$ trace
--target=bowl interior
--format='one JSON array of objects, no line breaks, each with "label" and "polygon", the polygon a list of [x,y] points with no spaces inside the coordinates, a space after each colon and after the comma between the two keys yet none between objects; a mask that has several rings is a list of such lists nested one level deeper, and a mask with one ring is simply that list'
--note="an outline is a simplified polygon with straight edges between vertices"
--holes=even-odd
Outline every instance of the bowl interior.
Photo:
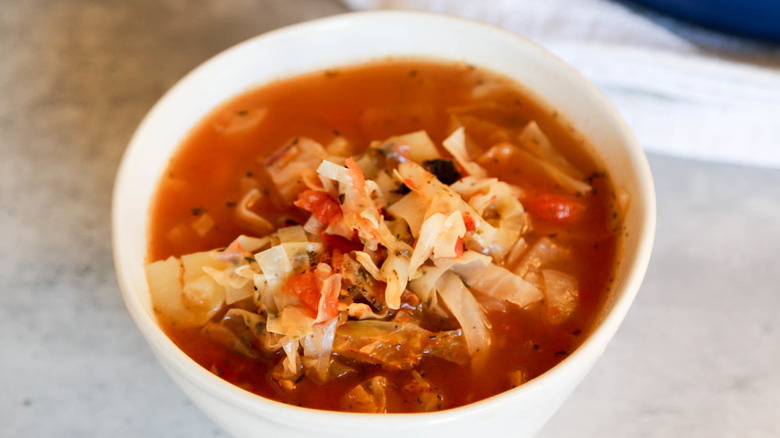
[{"label": "bowl interior", "polygon": [[[129,311],[162,362],[188,374],[188,378],[227,397],[241,398],[249,410],[261,405],[278,409],[278,404],[245,394],[202,369],[176,348],[156,324],[145,280],[143,266],[146,253],[148,212],[152,194],[169,158],[192,127],[220,103],[260,84],[298,74],[395,57],[419,57],[434,60],[467,62],[514,78],[568,118],[577,130],[590,140],[615,182],[631,192],[631,202],[626,218],[621,262],[612,298],[599,326],[576,352],[551,371],[518,389],[454,411],[469,412],[487,408],[506,399],[537,391],[546,381],[575,367],[588,368],[602,350],[622,320],[636,293],[648,263],[654,230],[655,202],[651,176],[643,153],[624,122],[602,95],[576,72],[536,45],[500,29],[465,20],[423,13],[381,12],[348,14],[293,26],[249,40],[218,55],[194,70],[171,89],[152,109],[138,128],[124,156],[116,181],[112,216],[114,253],[117,276]],[[461,414],[444,411],[443,416],[453,417]],[[392,420],[386,420],[388,427],[398,427]]]}]

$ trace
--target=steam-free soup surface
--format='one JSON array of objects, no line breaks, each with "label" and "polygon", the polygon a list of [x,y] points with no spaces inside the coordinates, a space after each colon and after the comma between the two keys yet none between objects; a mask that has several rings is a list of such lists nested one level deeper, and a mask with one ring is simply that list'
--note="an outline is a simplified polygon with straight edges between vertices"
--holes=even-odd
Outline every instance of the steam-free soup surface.
[{"label": "steam-free soup surface", "polygon": [[[286,351],[264,349],[256,336],[281,310],[266,311],[257,293],[235,303],[218,302],[197,324],[179,321],[155,306],[164,329],[177,345],[203,367],[231,383],[262,396],[287,403],[320,409],[391,412],[411,412],[452,408],[489,397],[533,379],[566,358],[586,338],[607,297],[616,263],[619,217],[614,191],[603,169],[588,154],[583,141],[554,109],[543,107],[513,82],[470,65],[409,61],[389,61],[362,66],[336,69],[280,81],[248,92],[222,105],[195,127],[172,158],[158,186],[151,213],[149,262],[230,246],[239,235],[262,237],[284,227],[321,225],[309,238],[321,245],[305,266],[295,267],[296,284],[306,284],[308,272],[339,277],[339,309],[323,310],[325,292],[319,283],[307,311],[303,291],[287,284],[282,289],[308,318],[329,317],[337,334],[326,375],[319,375],[311,368],[285,369]],[[453,216],[469,229],[455,238],[455,258],[465,256],[499,267],[537,291],[509,297],[496,292],[479,273],[453,267],[450,279],[468,288],[486,318],[487,341],[468,341],[462,322],[436,291],[424,296],[411,290],[413,281],[399,293],[400,305],[393,305],[393,291],[380,280],[370,279],[376,296],[355,292],[359,279],[349,278],[347,265],[366,278],[368,270],[357,261],[359,252],[368,253],[380,267],[392,252],[382,242],[373,247],[357,230],[351,238],[322,236],[330,216],[323,216],[319,200],[334,202],[338,213],[348,217],[348,199],[332,187],[311,189],[325,179],[318,174],[289,179],[281,192],[278,183],[290,150],[297,151],[310,142],[321,146],[354,182],[356,170],[372,181],[366,162],[385,172],[396,189],[384,195],[394,201],[424,191],[411,180],[397,177],[422,170],[440,180],[455,170],[457,180],[444,182],[461,191],[464,203],[477,205],[463,181],[484,181],[493,176],[505,184],[523,213],[503,218],[493,203],[473,219],[466,213]],[[376,320],[417,324],[429,339],[449,337],[447,351],[438,342],[412,366],[363,357],[356,351],[367,347],[364,341],[350,350],[351,334],[366,328],[357,323]],[[403,140],[385,141],[393,137],[419,131],[427,133],[439,157],[415,164]],[[499,230],[512,220],[514,242],[497,241],[492,250],[482,247],[474,219]],[[422,242],[423,230],[392,247],[407,263]],[[456,159],[441,143],[463,133],[468,162]],[[409,233],[403,219],[390,213],[389,203],[376,209],[381,220]],[[255,326],[236,317],[224,319],[230,308],[260,315]],[[454,257],[436,258],[435,251],[423,261],[421,272]],[[396,348],[403,362],[408,347],[380,338],[383,348]],[[265,273],[249,251],[247,265]],[[367,307],[379,317],[360,319]],[[257,196],[247,204],[247,194],[254,189]],[[268,222],[271,228],[251,219],[257,216]],[[315,201],[302,201],[306,191]],[[303,347],[298,356],[306,363]],[[252,215],[238,211],[244,206]]]}]

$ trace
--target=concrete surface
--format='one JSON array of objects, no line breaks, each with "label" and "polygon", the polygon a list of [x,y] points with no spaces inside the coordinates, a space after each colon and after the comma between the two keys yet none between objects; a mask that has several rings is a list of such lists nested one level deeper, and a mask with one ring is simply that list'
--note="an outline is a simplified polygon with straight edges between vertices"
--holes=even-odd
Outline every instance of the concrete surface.
[{"label": "concrete surface", "polygon": [[[242,40],[280,26],[345,10],[335,1],[236,0],[232,1],[0,1],[0,320],[0,437],[214,437],[227,436],[187,400],[157,363],[125,310],[114,276],[111,251],[109,213],[114,174],[126,144],[143,115],[168,87],[203,60]],[[780,261],[780,171],[703,163],[650,155],[658,192],[659,221],[656,247],[645,284],[624,325],[596,367],[543,432],[540,437],[780,437]]]}]

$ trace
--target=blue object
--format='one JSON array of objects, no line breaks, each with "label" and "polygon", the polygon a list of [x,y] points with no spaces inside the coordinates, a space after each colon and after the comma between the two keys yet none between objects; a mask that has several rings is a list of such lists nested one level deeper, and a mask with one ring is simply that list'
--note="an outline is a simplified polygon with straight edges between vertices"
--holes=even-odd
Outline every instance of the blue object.
[{"label": "blue object", "polygon": [[632,0],[633,2],[678,18],[721,31],[734,34],[773,42],[780,43],[780,0]]}]

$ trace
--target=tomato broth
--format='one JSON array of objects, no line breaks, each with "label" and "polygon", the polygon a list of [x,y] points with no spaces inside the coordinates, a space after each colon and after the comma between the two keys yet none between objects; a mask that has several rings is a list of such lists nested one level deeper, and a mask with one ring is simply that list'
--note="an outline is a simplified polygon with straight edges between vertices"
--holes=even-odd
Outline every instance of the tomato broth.
[{"label": "tomato broth", "polygon": [[[572,255],[559,268],[578,280],[577,308],[566,319],[553,324],[545,299],[525,307],[488,299],[475,294],[486,310],[492,337],[490,350],[479,359],[460,364],[434,357],[425,357],[412,369],[393,369],[374,364],[345,360],[351,371],[322,384],[301,375],[290,390],[269,376],[274,366],[285,356],[282,351],[249,358],[206,335],[202,327],[181,327],[160,319],[167,334],[188,355],[206,369],[241,388],[267,398],[299,406],[333,410],[351,410],[344,402],[345,393],[375,375],[386,376],[392,389],[383,412],[415,412],[421,410],[413,386],[417,374],[436,390],[436,409],[454,408],[498,394],[544,373],[570,355],[591,331],[609,294],[618,258],[619,215],[611,182],[597,159],[591,156],[586,142],[556,111],[538,102],[532,93],[508,79],[472,65],[414,60],[391,60],[359,66],[339,68],[278,81],[247,92],[223,104],[197,125],[176,151],[161,178],[152,205],[149,230],[148,261],[228,246],[239,234],[258,235],[257,230],[236,219],[235,210],[248,186],[258,187],[265,196],[251,208],[278,227],[306,222],[307,212],[293,205],[281,205],[265,164],[286,145],[306,137],[326,146],[340,140],[352,156],[362,153],[374,141],[424,129],[443,154],[448,155],[440,145],[459,125],[466,129],[468,151],[491,176],[520,188],[529,226],[522,236],[531,247],[542,238],[561,246]],[[539,126],[554,147],[593,189],[586,193],[574,193],[562,187],[539,167],[520,159],[484,155],[493,145],[514,141],[531,120]],[[459,327],[450,315],[440,319],[425,318],[424,325],[428,330],[450,330]],[[212,317],[219,320],[224,311]]]}]

